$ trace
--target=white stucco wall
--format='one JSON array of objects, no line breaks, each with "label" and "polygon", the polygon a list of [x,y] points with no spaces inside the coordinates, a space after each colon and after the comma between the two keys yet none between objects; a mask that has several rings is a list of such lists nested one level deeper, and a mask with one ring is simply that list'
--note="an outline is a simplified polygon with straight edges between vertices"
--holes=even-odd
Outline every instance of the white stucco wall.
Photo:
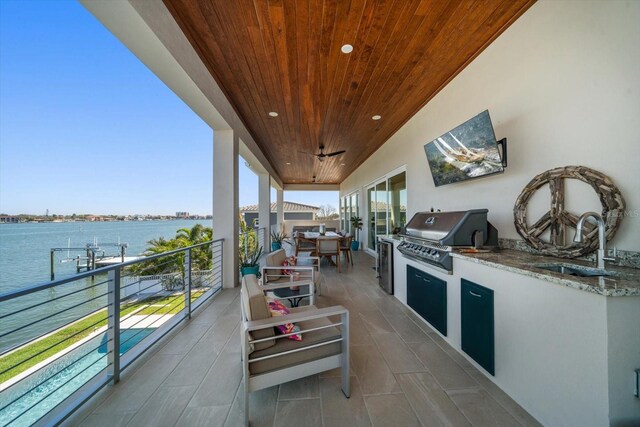
[{"label": "white stucco wall", "polygon": [[[407,164],[408,216],[431,207],[446,210],[488,207],[490,220],[498,229],[501,237],[518,238],[513,223],[513,205],[522,188],[538,173],[558,166],[585,165],[609,175],[623,192],[629,213],[611,244],[625,250],[640,250],[640,176],[638,165],[640,158],[640,11],[640,1],[614,1],[542,0],[534,5],[346,180],[341,185],[342,196],[363,187],[391,170]],[[504,174],[436,188],[433,183],[423,145],[486,109],[490,111],[497,138],[508,137],[508,167]],[[600,203],[592,189],[585,184],[575,181],[567,183],[566,208],[577,215],[588,210],[601,211]],[[542,188],[532,201],[530,219],[536,220],[549,209],[548,193]]]}]

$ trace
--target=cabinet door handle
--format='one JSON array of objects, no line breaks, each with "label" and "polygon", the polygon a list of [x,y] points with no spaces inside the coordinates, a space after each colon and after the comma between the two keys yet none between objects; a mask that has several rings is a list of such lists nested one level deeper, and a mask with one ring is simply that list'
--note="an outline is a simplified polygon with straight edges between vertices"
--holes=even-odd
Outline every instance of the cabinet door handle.
[{"label": "cabinet door handle", "polygon": [[469,291],[469,295],[470,294],[475,297],[481,298],[482,296],[482,295],[475,293],[471,291]]}]

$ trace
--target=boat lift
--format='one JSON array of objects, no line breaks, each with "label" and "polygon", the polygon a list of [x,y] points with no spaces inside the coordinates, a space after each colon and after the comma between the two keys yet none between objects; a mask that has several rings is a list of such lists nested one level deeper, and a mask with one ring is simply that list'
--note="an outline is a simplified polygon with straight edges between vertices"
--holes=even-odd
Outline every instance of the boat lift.
[{"label": "boat lift", "polygon": [[[67,257],[59,261],[63,263],[75,261],[77,274],[84,268],[88,271],[96,269],[96,266],[102,261],[112,261],[119,257],[121,262],[125,262],[125,256],[128,243],[101,243],[99,246],[95,239],[93,243],[89,243],[84,247],[71,248],[70,246],[62,248],[50,248],[50,274],[51,280],[54,280],[55,274],[54,270],[55,262],[55,253],[60,252],[67,251]],[[102,247],[119,247],[119,255],[107,255]],[[82,256],[70,257],[70,251],[86,251],[86,256]]]}]

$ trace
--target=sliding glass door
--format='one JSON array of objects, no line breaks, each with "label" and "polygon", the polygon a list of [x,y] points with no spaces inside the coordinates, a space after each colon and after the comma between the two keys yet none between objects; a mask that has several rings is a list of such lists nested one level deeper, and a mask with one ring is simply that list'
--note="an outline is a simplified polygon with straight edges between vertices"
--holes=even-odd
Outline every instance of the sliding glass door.
[{"label": "sliding glass door", "polygon": [[376,240],[376,236],[387,234],[387,214],[388,202],[387,181],[385,180],[374,185],[368,188],[369,202],[368,201],[369,211],[368,219],[369,223],[368,248],[375,251]]},{"label": "sliding glass door", "polygon": [[406,224],[406,211],[407,201],[406,178],[406,173],[403,172],[389,178],[388,183],[389,202],[388,211],[389,220],[388,221],[388,234],[396,234],[404,228]]},{"label": "sliding glass door", "polygon": [[367,228],[368,232],[367,247],[370,251],[376,251],[377,240],[377,236],[396,233],[406,225],[406,206],[407,202],[406,181],[406,174],[404,171],[393,176],[389,176],[367,188]]}]

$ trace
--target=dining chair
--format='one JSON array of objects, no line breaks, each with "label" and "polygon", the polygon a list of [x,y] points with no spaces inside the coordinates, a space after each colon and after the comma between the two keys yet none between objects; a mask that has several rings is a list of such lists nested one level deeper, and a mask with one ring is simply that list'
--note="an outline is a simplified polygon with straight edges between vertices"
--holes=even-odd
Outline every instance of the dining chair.
[{"label": "dining chair", "polygon": [[353,237],[350,233],[346,233],[342,239],[340,241],[340,252],[345,254],[345,259],[346,261],[351,263],[352,267],[353,266],[353,262],[351,248],[351,244]]},{"label": "dining chair", "polygon": [[315,251],[316,247],[315,243],[311,240],[306,239],[299,233],[295,238],[295,252],[296,258],[300,252],[311,252]]},{"label": "dining chair", "polygon": [[332,256],[336,256],[336,264],[338,272],[341,272],[340,267],[340,238],[328,237],[319,237],[316,241],[316,256],[321,257],[327,257],[330,261]]}]

